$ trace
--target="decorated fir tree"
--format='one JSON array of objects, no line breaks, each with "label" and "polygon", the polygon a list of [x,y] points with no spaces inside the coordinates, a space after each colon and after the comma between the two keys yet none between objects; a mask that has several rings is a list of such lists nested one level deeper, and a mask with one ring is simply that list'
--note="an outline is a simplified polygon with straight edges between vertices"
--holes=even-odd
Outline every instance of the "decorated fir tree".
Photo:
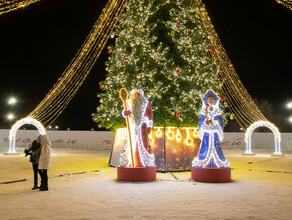
[{"label": "decorated fir tree", "polygon": [[152,104],[154,120],[154,126],[171,126],[180,127],[197,126],[199,118],[199,113],[201,106],[201,97],[207,90],[212,89],[220,95],[221,80],[218,75],[219,69],[215,61],[210,55],[214,50],[208,39],[208,33],[203,29],[200,17],[200,8],[203,7],[201,0],[129,0],[126,5],[125,11],[119,19],[114,34],[116,44],[108,47],[109,60],[106,64],[108,73],[105,81],[100,82],[100,88],[104,91],[97,95],[101,104],[97,107],[97,113],[93,114],[94,119],[100,127],[105,127],[112,130],[126,125],[121,113],[123,105],[119,98],[119,90],[123,87],[129,91],[135,87],[140,87],[145,91],[145,95]]}]

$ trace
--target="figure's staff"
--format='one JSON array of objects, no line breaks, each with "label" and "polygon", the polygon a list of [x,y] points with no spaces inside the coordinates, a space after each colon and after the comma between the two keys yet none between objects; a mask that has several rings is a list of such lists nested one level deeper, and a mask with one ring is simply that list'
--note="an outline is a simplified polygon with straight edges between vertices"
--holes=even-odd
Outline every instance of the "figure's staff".
[{"label": "figure's staff", "polygon": [[[130,148],[131,162],[132,167],[135,167],[133,155],[132,144],[131,132],[129,120],[129,116],[127,114],[126,119],[126,123],[128,132],[129,146]],[[124,111],[128,111],[126,100],[128,99],[128,94],[125,88],[121,88],[120,93],[120,98],[122,99],[124,107]]]}]

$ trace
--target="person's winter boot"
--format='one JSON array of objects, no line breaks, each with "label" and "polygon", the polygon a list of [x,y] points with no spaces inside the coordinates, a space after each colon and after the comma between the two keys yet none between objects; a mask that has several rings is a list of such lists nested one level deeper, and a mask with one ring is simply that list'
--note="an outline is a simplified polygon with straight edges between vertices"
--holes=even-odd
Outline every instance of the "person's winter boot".
[{"label": "person's winter boot", "polygon": [[32,190],[39,189],[39,188],[36,183],[33,188],[32,189]]},{"label": "person's winter boot", "polygon": [[43,185],[40,189],[40,191],[48,191],[48,185]]},{"label": "person's winter boot", "polygon": [[48,182],[46,177],[43,182],[41,188],[40,186],[40,191],[48,191]]},{"label": "person's winter boot", "polygon": [[40,190],[42,188],[44,184],[42,180],[41,183],[41,184],[39,188]]}]

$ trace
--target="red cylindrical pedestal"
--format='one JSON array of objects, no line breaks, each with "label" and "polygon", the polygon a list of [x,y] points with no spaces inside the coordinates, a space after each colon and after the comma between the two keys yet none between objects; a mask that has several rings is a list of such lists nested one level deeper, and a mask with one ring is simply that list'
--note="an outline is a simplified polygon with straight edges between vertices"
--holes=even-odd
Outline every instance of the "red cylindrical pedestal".
[{"label": "red cylindrical pedestal", "polygon": [[199,182],[217,183],[221,183],[230,182],[231,180],[231,168],[207,168],[195,167],[191,167],[191,179],[196,181]]},{"label": "red cylindrical pedestal", "polygon": [[130,182],[146,182],[155,181],[156,179],[156,166],[152,167],[133,167],[135,168],[129,167],[117,167],[117,181]]}]

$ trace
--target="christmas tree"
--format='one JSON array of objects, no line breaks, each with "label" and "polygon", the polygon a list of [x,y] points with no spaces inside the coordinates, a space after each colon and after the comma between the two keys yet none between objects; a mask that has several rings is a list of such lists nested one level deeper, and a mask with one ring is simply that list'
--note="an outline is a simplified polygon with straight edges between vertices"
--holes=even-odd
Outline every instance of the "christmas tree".
[{"label": "christmas tree", "polygon": [[[135,87],[141,87],[144,91],[153,108],[154,126],[167,126],[182,127],[197,126],[201,107],[201,97],[207,90],[212,89],[220,95],[220,88],[222,81],[218,75],[219,69],[215,61],[210,55],[214,50],[208,39],[208,33],[203,29],[200,14],[200,8],[204,6],[200,0],[129,0],[126,5],[125,11],[119,19],[113,35],[116,44],[108,47],[109,60],[106,64],[107,75],[105,81],[100,82],[100,87],[103,91],[97,95],[100,103],[97,109],[97,113],[93,114],[93,120],[97,122],[100,127],[105,127],[112,130],[125,126],[125,121],[121,114],[123,106],[119,96],[119,90],[123,87],[130,91]],[[224,109],[223,99],[221,99],[221,108]]]}]

